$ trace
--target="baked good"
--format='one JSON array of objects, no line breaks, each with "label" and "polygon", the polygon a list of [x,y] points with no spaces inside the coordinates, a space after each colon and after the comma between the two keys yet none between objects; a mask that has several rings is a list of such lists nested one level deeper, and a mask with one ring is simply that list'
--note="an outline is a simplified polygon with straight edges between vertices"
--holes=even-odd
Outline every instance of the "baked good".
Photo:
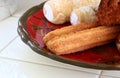
[{"label": "baked good", "polygon": [[83,6],[85,7],[80,7],[73,10],[70,17],[70,21],[72,25],[83,23],[85,23],[96,22],[97,20],[97,18],[95,14],[96,14],[96,12],[92,7],[88,6]]},{"label": "baked good", "polygon": [[97,10],[96,15],[99,20],[97,21],[101,24],[99,25],[113,25],[120,24],[120,0],[101,0],[101,1],[98,11]]},{"label": "baked good", "polygon": [[73,9],[73,7],[72,0],[50,0],[46,2],[43,7],[43,11],[44,15],[48,21],[49,21],[55,24],[62,24],[66,22],[67,21],[69,21],[69,17],[71,12]]},{"label": "baked good", "polygon": [[66,22],[70,21],[70,17],[73,10],[80,7],[87,6],[91,7],[95,9],[97,9],[101,0],[50,0],[46,2],[43,7],[43,11],[44,15],[48,21],[52,22],[54,24],[62,24]]},{"label": "baked good", "polygon": [[[55,53],[57,55],[61,55],[65,54],[74,53],[80,51],[81,51],[92,48],[98,46],[103,45],[109,43],[115,39],[120,31],[120,26],[98,26],[100,27],[95,27],[90,29],[86,29],[81,31],[75,31],[77,32],[73,31],[68,33],[61,34],[58,36],[56,36],[52,38],[46,42],[45,43],[48,49],[52,51],[51,52]],[[54,34],[54,31],[50,31],[53,32]],[[57,30],[58,32],[60,31],[58,30]]]},{"label": "baked good", "polygon": [[62,36],[60,35],[68,34],[72,32],[76,32],[79,31],[90,28],[95,27],[97,26],[96,22],[92,22],[94,23],[83,23],[75,25],[66,26],[62,28],[54,30],[55,31],[50,32],[44,36],[43,41],[44,39],[44,43],[46,43],[53,38],[57,36]]}]

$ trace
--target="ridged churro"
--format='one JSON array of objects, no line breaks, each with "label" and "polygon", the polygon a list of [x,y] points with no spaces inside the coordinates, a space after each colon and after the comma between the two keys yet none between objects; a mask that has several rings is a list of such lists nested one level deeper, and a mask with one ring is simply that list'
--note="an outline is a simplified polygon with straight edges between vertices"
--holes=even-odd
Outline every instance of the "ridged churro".
[{"label": "ridged churro", "polygon": [[96,27],[98,25],[94,22],[92,23],[82,23],[80,24],[67,26],[59,29],[53,30],[55,31],[50,32],[47,34],[46,35],[43,40],[44,40],[45,43],[55,37],[58,36],[65,34],[67,34],[71,32],[75,32],[89,28]]},{"label": "ridged churro", "polygon": [[[101,26],[93,28],[82,30],[83,31],[78,30],[75,32],[74,32],[75,30],[71,32],[70,30],[72,29],[68,29],[65,28],[65,30],[64,29],[63,27],[63,29],[61,30],[59,30],[59,29],[51,32],[49,33],[56,34],[56,32],[58,32],[56,36],[55,34],[54,37],[55,38],[52,38],[45,43],[48,49],[50,50],[57,55],[60,55],[72,53],[85,50],[88,49],[98,46],[106,44],[114,40],[120,31],[120,26]],[[67,33],[63,33],[61,35],[61,32],[63,30],[64,30],[64,31],[65,32],[67,32]],[[49,39],[51,35],[47,35],[44,38],[45,39],[46,37],[47,36]],[[77,29],[73,26],[72,30],[73,28]],[[68,30],[70,31],[68,32],[66,31]],[[60,32],[59,34],[59,31],[61,31]],[[43,40],[45,41],[47,40]]]}]

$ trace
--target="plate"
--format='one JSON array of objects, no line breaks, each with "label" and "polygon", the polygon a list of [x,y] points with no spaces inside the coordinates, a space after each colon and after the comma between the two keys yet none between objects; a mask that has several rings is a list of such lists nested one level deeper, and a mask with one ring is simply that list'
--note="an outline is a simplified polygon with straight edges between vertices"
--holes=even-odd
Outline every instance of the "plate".
[{"label": "plate", "polygon": [[58,56],[54,54],[48,50],[43,42],[43,37],[49,32],[58,28],[60,28],[71,24],[69,23],[67,23],[59,25],[55,25],[47,21],[44,16],[42,6],[43,8],[44,3],[40,3],[42,4],[35,6],[31,8],[23,14],[19,20],[18,26],[18,30],[17,30],[23,42],[27,44],[31,49],[40,54],[51,59],[68,64],[69,64],[81,67],[94,69],[111,70],[120,70],[120,55],[115,45],[115,43],[112,43],[105,45],[97,47],[87,50],[86,50],[82,52],[78,52],[70,54],[69,54]]}]

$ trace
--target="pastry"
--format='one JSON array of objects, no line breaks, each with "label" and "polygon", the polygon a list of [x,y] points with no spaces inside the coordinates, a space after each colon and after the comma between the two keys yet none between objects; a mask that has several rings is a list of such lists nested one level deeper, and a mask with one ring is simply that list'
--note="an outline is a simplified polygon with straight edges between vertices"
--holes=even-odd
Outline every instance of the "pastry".
[{"label": "pastry", "polygon": [[[61,34],[58,36],[56,36],[52,38],[48,41],[45,43],[48,49],[52,51],[51,52],[55,53],[57,55],[61,55],[65,54],[74,53],[80,51],[86,50],[97,46],[103,45],[109,43],[115,39],[120,31],[120,26],[98,26],[100,27],[96,27],[89,29],[87,29],[80,31],[79,30],[75,32],[74,31],[67,33]],[[53,30],[51,33],[54,32]],[[58,32],[60,31],[58,30],[57,30]]]},{"label": "pastry", "polygon": [[96,14],[96,11],[92,8],[89,6],[83,6],[85,7],[80,7],[76,9],[73,10],[71,14],[70,19],[71,24],[74,24],[72,25],[76,24],[85,23],[96,22],[97,20],[97,18],[95,14]]},{"label": "pastry", "polygon": [[73,10],[80,7],[87,6],[91,7],[95,9],[97,9],[99,4],[101,0],[50,0],[46,2],[43,7],[43,11],[44,15],[48,21],[54,24],[62,24],[66,22],[70,21],[70,17]]},{"label": "pastry", "polygon": [[75,25],[66,26],[62,28],[54,30],[55,31],[50,32],[47,34],[46,35],[43,39],[45,43],[52,39],[53,38],[57,36],[59,36],[73,32],[81,31],[82,30],[94,27],[98,26],[97,25],[94,21],[93,23],[83,23]]},{"label": "pastry", "polygon": [[101,2],[97,12],[96,11],[96,15],[99,20],[97,21],[101,24],[99,25],[113,25],[120,24],[120,0],[101,0]]},{"label": "pastry", "polygon": [[46,2],[43,7],[43,11],[44,15],[48,21],[49,21],[55,24],[62,24],[68,21],[69,21],[69,17],[71,12],[73,9],[73,5],[72,0],[50,0]]}]

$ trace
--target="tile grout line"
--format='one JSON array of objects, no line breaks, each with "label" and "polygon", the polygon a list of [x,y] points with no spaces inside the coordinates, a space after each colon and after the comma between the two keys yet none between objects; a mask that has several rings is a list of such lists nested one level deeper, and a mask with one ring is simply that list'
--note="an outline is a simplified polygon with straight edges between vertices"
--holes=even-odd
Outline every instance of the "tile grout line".
[{"label": "tile grout line", "polygon": [[18,16],[13,14],[11,17],[18,18],[19,18],[23,15]]},{"label": "tile grout line", "polygon": [[[101,75],[101,76],[105,76],[115,78],[120,78],[120,77],[113,76],[107,75]],[[102,77],[100,77],[100,78],[101,78]]]},{"label": "tile grout line", "polygon": [[11,17],[12,16],[9,16],[5,18],[1,20],[0,19],[1,22]]},{"label": "tile grout line", "polygon": [[[56,68],[69,70],[74,71],[87,73],[97,75],[101,75],[99,74],[98,74],[90,72],[82,71],[74,69],[71,69],[63,67],[56,66],[50,65],[39,63],[38,63],[27,61],[17,59],[11,58],[0,56],[0,59],[4,59],[14,61],[27,63],[32,64],[45,66],[52,67]],[[101,70],[100,69],[100,71],[101,71]]]},{"label": "tile grout line", "polygon": [[0,50],[0,53],[6,48],[10,45],[8,44],[11,44],[18,36],[19,35],[15,36],[15,38],[14,38],[5,46]]},{"label": "tile grout line", "polygon": [[102,69],[101,71],[98,78],[101,78],[103,71]]},{"label": "tile grout line", "polygon": [[118,78],[120,78],[120,77],[111,76],[107,75],[102,75],[104,70],[101,70],[101,73],[100,73],[98,78],[102,78],[102,76],[112,77],[113,78],[113,77]]}]

